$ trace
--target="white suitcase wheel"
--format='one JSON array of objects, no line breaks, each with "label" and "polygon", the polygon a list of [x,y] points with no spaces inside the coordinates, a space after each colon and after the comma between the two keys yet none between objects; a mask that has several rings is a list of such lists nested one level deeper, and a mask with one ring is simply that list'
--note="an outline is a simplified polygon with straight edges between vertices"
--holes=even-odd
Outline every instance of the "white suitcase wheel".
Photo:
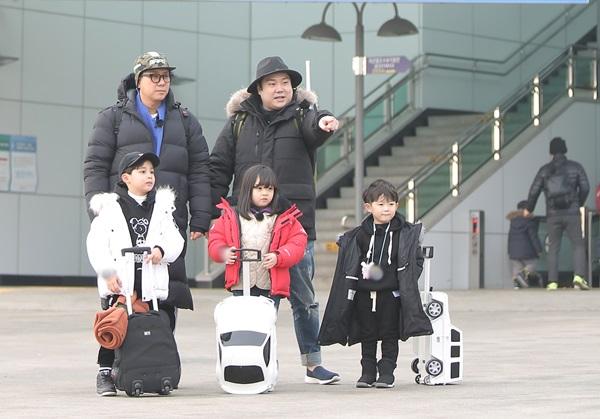
[{"label": "white suitcase wheel", "polygon": [[425,366],[426,370],[431,376],[436,377],[442,373],[443,369],[443,367],[442,362],[436,359],[431,359],[433,360],[428,361]]},{"label": "white suitcase wheel", "polygon": [[416,358],[412,361],[411,367],[412,371],[416,374],[419,374],[418,366],[419,362],[419,360],[420,359]]},{"label": "white suitcase wheel", "polygon": [[427,313],[431,319],[436,319],[442,315],[443,313],[443,304],[436,300],[434,300],[428,304],[426,308]]}]

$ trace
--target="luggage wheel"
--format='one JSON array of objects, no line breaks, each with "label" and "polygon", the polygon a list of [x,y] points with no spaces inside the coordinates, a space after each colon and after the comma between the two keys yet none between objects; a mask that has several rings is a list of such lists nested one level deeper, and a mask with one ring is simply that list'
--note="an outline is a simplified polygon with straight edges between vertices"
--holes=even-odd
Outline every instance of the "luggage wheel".
[{"label": "luggage wheel", "polygon": [[412,361],[411,367],[412,371],[416,374],[419,374],[418,363],[419,365],[419,360],[420,359],[416,358]]},{"label": "luggage wheel", "polygon": [[420,374],[418,374],[415,376],[415,380],[416,384],[420,384],[420,378],[421,378]]},{"label": "luggage wheel", "polygon": [[130,397],[139,397],[142,393],[143,395],[143,385],[141,381],[133,381],[131,390],[129,391],[126,390],[126,394]]},{"label": "luggage wheel", "polygon": [[162,382],[162,389],[157,393],[160,395],[169,395],[173,388],[172,387],[171,382],[169,378],[165,378]]},{"label": "luggage wheel", "polygon": [[426,377],[425,375],[424,381],[423,379],[424,384],[428,385],[431,384],[431,379],[429,375],[427,375]]},{"label": "luggage wheel", "polygon": [[432,300],[426,307],[426,311],[428,315],[431,319],[436,319],[440,317],[443,313],[443,307],[442,303],[436,300]]},{"label": "luggage wheel", "polygon": [[425,366],[427,373],[434,377],[436,377],[441,374],[443,370],[443,366],[442,362],[437,359],[434,358],[427,362]]}]

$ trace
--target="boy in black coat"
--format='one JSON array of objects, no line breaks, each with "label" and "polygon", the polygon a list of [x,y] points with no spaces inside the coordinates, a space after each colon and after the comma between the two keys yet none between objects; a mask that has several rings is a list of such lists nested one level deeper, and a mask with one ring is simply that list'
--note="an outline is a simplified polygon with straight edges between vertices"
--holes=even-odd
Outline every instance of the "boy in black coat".
[{"label": "boy in black coat", "polygon": [[[391,388],[394,384],[394,372],[399,349],[398,342],[412,336],[428,335],[432,333],[431,323],[422,309],[417,283],[422,270],[423,260],[419,246],[421,225],[408,223],[398,212],[398,194],[394,186],[386,181],[379,179],[371,184],[363,194],[365,208],[370,214],[359,226],[343,235],[338,242],[340,249],[335,273],[319,336],[319,342],[323,345],[338,343],[345,345],[361,342],[361,356],[362,374],[355,386],[361,388]],[[377,341],[381,341],[381,359],[377,362]]]},{"label": "boy in black coat", "polygon": [[515,290],[516,289],[529,287],[529,279],[535,278],[540,279],[535,271],[537,261],[542,251],[542,247],[537,234],[538,225],[531,214],[525,216],[524,211],[527,207],[527,200],[518,202],[516,211],[511,211],[506,217],[510,222],[510,227],[508,237],[508,252],[512,267],[512,277]]}]

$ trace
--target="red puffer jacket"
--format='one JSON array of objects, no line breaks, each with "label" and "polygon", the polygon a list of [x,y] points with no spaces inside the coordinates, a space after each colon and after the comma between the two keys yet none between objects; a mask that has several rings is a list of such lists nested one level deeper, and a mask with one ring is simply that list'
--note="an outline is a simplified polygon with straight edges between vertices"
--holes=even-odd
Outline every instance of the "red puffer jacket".
[{"label": "red puffer jacket", "polygon": [[[307,242],[307,235],[297,218],[302,215],[295,205],[278,216],[274,225],[269,251],[277,255],[277,264],[270,269],[271,289],[271,295],[289,297],[290,281],[289,269],[303,258]],[[226,200],[222,199],[217,207],[223,210],[222,214],[212,226],[209,233],[208,250],[212,261],[223,263],[222,252],[224,248],[231,247],[240,248],[240,231],[238,215],[234,208],[232,208]],[[240,262],[236,260],[235,264],[226,265],[225,276],[225,288],[229,289],[239,282],[240,270]]]}]

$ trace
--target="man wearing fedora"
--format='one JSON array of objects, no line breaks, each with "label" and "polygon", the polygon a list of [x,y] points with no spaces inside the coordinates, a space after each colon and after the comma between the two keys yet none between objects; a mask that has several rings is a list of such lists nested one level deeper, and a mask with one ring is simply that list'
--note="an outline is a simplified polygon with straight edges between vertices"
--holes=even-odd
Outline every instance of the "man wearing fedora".
[{"label": "man wearing fedora", "polygon": [[258,62],[255,80],[245,89],[235,92],[225,107],[229,119],[216,141],[210,157],[213,204],[217,204],[222,196],[226,198],[232,178],[233,182],[230,200],[235,203],[239,194],[241,180],[246,169],[256,164],[265,164],[272,168],[277,176],[281,195],[299,207],[303,214],[300,221],[307,233],[309,239],[303,260],[290,269],[291,289],[290,301],[292,308],[296,335],[301,355],[302,365],[306,366],[305,382],[327,384],[339,381],[339,375],[321,366],[321,352],[317,340],[319,328],[319,311],[312,282],[314,271],[315,210],[316,206],[314,178],[315,152],[339,126],[338,120],[329,112],[316,109],[316,94],[298,87],[302,80],[301,74],[289,68],[280,57],[267,57]]},{"label": "man wearing fedora", "polygon": [[550,143],[549,152],[553,156],[551,161],[540,168],[530,188],[527,205],[523,215],[528,216],[534,209],[539,195],[543,190],[546,200],[547,228],[549,245],[548,254],[548,290],[556,290],[558,286],[558,255],[563,232],[569,237],[573,248],[573,262],[574,274],[572,282],[574,288],[582,290],[590,290],[588,282],[584,279],[586,270],[586,250],[581,228],[580,207],[584,206],[590,189],[588,179],[584,169],[579,163],[566,158],[567,149],[566,142],[560,137],[554,137]]}]

